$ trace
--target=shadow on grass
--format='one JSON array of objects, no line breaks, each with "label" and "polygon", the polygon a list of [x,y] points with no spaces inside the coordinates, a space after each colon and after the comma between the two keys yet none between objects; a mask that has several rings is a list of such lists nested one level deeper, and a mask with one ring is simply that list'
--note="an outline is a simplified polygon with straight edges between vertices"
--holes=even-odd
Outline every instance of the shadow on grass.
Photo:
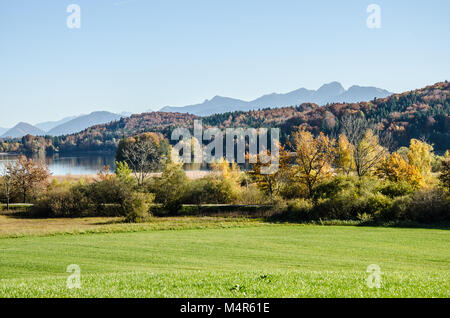
[{"label": "shadow on grass", "polygon": [[55,217],[51,217],[36,215],[32,214],[27,211],[1,211],[0,215],[6,216],[10,218],[22,220],[39,220],[62,219],[82,219],[91,218],[89,219],[98,218],[104,218],[108,217],[113,219],[106,220],[99,222],[92,223],[92,225],[108,225],[125,223],[123,217],[111,216],[69,216]]},{"label": "shadow on grass", "polygon": [[413,221],[371,221],[349,220],[321,220],[323,219],[315,220],[298,220],[290,218],[286,218],[280,215],[273,215],[263,219],[265,222],[275,224],[296,224],[311,225],[334,226],[347,226],[370,227],[374,227],[381,228],[379,227],[390,228],[410,228],[431,229],[450,230],[450,222],[446,221],[437,223],[421,223]]},{"label": "shadow on grass", "polygon": [[[263,210],[255,209],[246,210],[244,206],[240,206],[236,211],[229,207],[225,209],[220,209],[212,211],[213,206],[204,209],[199,209],[195,206],[175,214],[163,213],[160,209],[157,213],[153,213],[153,217],[142,223],[149,222],[153,218],[160,218],[180,217],[187,216],[192,217],[245,218],[258,219],[271,224],[295,224],[310,225],[333,226],[354,226],[363,227],[406,228],[431,229],[450,230],[450,222],[446,221],[437,223],[422,223],[410,221],[390,221],[386,222],[378,221],[342,220],[301,220],[286,216],[272,211],[265,206]],[[12,218],[21,219],[38,219],[42,220],[49,219],[57,219],[57,217],[51,218],[32,214],[27,210],[0,211],[0,215],[4,215]],[[60,218],[70,219],[91,218],[102,218],[109,217],[114,219],[93,223],[95,225],[102,225],[125,224],[124,217],[101,215],[99,216],[65,216]]]}]

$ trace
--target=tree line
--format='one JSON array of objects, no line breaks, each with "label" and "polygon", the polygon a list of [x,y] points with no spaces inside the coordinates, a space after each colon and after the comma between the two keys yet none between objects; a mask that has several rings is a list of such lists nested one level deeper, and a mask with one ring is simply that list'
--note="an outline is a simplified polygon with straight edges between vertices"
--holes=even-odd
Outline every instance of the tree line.
[{"label": "tree line", "polygon": [[373,222],[407,221],[424,222],[442,222],[450,220],[450,189],[449,178],[450,156],[449,150],[442,156],[435,154],[433,146],[423,140],[411,139],[408,146],[391,151],[392,137],[378,129],[376,124],[359,116],[343,117],[340,133],[334,138],[323,133],[316,135],[301,125],[293,134],[288,143],[280,146],[280,168],[273,174],[262,174],[261,169],[266,165],[258,161],[247,170],[223,159],[211,164],[212,172],[203,178],[188,179],[181,163],[172,161],[169,155],[170,145],[161,133],[145,133],[122,139],[117,152],[117,169],[113,175],[106,168],[93,180],[49,182],[46,168],[23,157],[3,173],[1,198],[29,201],[35,203],[30,213],[42,216],[87,216],[110,215],[123,216],[125,220],[134,222],[148,219],[152,215],[170,214],[175,215],[182,213],[186,205],[198,206],[198,212],[203,204],[270,205],[272,218],[297,221],[315,221],[327,219],[354,220]]}]

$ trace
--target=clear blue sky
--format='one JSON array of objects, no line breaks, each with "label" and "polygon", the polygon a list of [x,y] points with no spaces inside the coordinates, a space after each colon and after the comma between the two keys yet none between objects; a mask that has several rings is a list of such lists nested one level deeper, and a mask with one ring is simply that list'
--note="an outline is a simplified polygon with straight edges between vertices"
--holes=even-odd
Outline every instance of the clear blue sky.
[{"label": "clear blue sky", "polygon": [[[285,92],[302,87],[315,89],[327,82],[340,81],[346,88],[354,84],[375,86],[399,92],[424,86],[450,78],[450,0],[347,0],[343,1],[257,0],[39,0],[0,0],[0,127],[10,127],[20,121],[35,123],[98,110],[140,112],[168,105],[178,106],[201,102],[216,95],[233,97],[249,100],[271,92]],[[382,10],[381,29],[368,29],[366,7],[372,3],[379,4]],[[70,29],[66,27],[67,6],[73,3],[81,5],[81,29]]]}]

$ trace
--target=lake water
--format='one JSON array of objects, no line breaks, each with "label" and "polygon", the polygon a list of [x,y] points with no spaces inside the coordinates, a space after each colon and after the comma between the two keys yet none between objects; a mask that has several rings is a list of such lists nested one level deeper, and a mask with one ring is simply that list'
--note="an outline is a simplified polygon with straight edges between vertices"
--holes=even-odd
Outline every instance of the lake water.
[{"label": "lake water", "polygon": [[[101,171],[104,166],[109,166],[112,173],[115,169],[115,155],[113,154],[108,155],[102,154],[85,154],[83,155],[58,155],[43,157],[32,157],[34,160],[42,162],[48,166],[51,173],[55,176],[78,175],[89,175],[96,174]],[[186,164],[183,168],[187,171],[208,171],[209,169],[208,165],[192,164]],[[18,155],[2,154],[0,152],[0,168],[2,168],[7,161],[12,161],[18,158]]]},{"label": "lake water", "polygon": [[[104,167],[109,165],[112,172],[115,168],[115,158],[114,154],[109,155],[89,154],[84,155],[76,155],[72,156],[66,155],[58,155],[43,157],[35,157],[32,159],[44,162],[48,166],[51,173],[56,176],[67,175],[81,175],[96,174]],[[4,166],[4,163],[9,160],[16,160],[18,156],[6,154],[0,154],[0,167]]]}]

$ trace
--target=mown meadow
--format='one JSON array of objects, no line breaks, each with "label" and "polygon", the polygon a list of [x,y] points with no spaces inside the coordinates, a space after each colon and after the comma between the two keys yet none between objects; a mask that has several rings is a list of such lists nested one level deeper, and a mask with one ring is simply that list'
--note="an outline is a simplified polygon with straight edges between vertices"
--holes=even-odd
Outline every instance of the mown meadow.
[{"label": "mown meadow", "polygon": [[[450,237],[447,229],[367,227],[346,225],[336,226],[267,223],[261,220],[238,218],[163,218],[138,224],[118,223],[114,220],[100,219],[84,230],[80,224],[69,225],[77,219],[60,219],[66,227],[38,231],[22,232],[10,223],[21,222],[2,215],[0,224],[4,225],[9,220],[9,232],[0,233],[0,297],[450,297]],[[81,288],[68,289],[66,282],[71,273],[65,272],[69,264],[77,264],[81,270]],[[377,264],[381,270],[381,288],[369,288],[367,266]],[[31,221],[47,223],[52,221],[36,219]],[[70,230],[77,228],[80,232]]]}]

